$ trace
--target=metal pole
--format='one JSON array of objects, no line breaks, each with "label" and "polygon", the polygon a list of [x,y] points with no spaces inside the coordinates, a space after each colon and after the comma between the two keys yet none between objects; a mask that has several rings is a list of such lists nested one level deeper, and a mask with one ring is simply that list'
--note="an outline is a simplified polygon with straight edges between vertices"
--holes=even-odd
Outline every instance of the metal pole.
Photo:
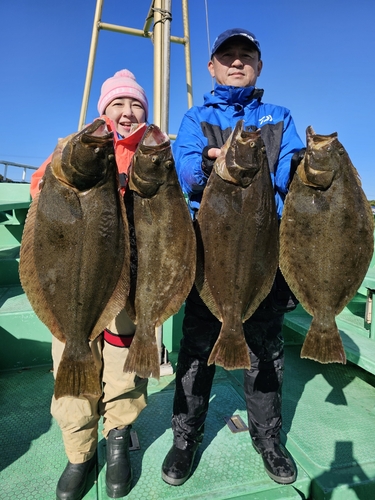
[{"label": "metal pole", "polygon": [[[153,32],[154,54],[154,106],[153,123],[159,127],[161,126],[161,88],[162,66],[162,31],[161,14],[162,0],[154,0],[153,4],[154,10],[154,21]],[[155,328],[155,332],[159,356],[159,364],[162,365],[162,325]]]},{"label": "metal pole", "polygon": [[169,103],[170,81],[170,43],[171,21],[171,17],[167,13],[171,13],[171,0],[163,0],[163,7],[165,12],[165,16],[163,24],[163,64],[162,87],[162,102],[161,125],[161,129],[166,133],[168,133],[169,125]]},{"label": "metal pole", "polygon": [[183,20],[184,32],[185,46],[184,44],[185,50],[185,56],[186,76],[187,90],[188,104],[188,108],[192,107],[193,105],[192,77],[191,66],[190,41],[189,28],[188,5],[188,0],[182,0],[182,8]]},{"label": "metal pole", "polygon": [[97,46],[100,27],[100,22],[104,0],[97,0],[93,26],[92,36],[90,48],[88,66],[87,70],[83,97],[78,125],[78,131],[82,128],[85,122],[90,92],[92,80]]},{"label": "metal pole", "polygon": [[141,37],[150,38],[152,35],[152,33],[142,30],[134,28],[126,27],[118,25],[107,23],[101,22],[100,21],[99,26],[100,29],[119,33],[123,34],[127,34]]},{"label": "metal pole", "polygon": [[154,0],[152,0],[145,22],[143,30],[145,33],[148,32],[152,22],[154,16],[153,13],[153,6]]},{"label": "metal pole", "polygon": [[162,45],[162,30],[161,15],[160,11],[162,6],[162,0],[154,0],[154,27],[153,31],[154,53],[154,110],[153,123],[159,127],[161,126],[161,88],[162,66],[162,53],[161,49]]}]

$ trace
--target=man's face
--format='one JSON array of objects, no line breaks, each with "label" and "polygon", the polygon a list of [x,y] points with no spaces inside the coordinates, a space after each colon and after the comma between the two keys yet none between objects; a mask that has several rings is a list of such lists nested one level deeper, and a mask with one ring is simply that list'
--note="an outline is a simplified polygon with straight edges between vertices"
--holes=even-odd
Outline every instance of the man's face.
[{"label": "man's face", "polygon": [[228,85],[238,87],[254,86],[256,82],[257,78],[260,74],[262,69],[262,61],[259,60],[259,54],[253,44],[241,36],[236,36],[229,39],[221,45],[214,55],[212,59],[208,64],[208,69],[212,77],[214,77],[217,83],[223,85]]}]

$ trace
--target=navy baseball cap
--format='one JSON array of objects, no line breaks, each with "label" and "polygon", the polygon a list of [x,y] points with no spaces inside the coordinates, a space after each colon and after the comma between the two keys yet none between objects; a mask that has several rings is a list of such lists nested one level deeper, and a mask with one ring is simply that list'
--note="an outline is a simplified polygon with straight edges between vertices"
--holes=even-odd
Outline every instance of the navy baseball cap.
[{"label": "navy baseball cap", "polygon": [[255,48],[259,51],[259,57],[261,57],[261,50],[259,41],[256,39],[255,35],[247,30],[240,28],[233,28],[225,31],[218,36],[215,40],[212,47],[211,52],[211,58],[223,43],[233,36],[242,36],[244,37],[254,44]]}]

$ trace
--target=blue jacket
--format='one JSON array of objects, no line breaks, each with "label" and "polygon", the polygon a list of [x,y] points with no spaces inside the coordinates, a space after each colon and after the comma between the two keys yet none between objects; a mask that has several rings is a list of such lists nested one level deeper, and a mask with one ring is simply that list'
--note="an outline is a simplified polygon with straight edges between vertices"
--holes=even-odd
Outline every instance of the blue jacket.
[{"label": "blue jacket", "polygon": [[297,132],[289,110],[283,107],[261,102],[264,91],[253,87],[237,87],[220,85],[216,84],[213,93],[204,94],[204,106],[195,106],[189,109],[182,121],[176,140],[173,145],[173,151],[178,176],[182,189],[188,196],[190,209],[193,215],[198,209],[201,201],[203,190],[209,177],[202,171],[202,152],[206,146],[221,148],[234,128],[238,120],[243,119],[245,129],[255,130],[261,127],[261,135],[265,144],[272,182],[274,186],[277,211],[280,218],[282,212],[289,179],[291,157],[304,146]]}]

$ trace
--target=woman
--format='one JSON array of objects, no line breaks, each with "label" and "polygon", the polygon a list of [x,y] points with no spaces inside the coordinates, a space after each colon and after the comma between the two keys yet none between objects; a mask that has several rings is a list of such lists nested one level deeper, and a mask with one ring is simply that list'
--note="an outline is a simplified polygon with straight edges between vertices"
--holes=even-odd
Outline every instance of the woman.
[{"label": "woman", "polygon": [[[95,464],[99,418],[103,415],[103,435],[107,439],[106,448],[107,461],[106,486],[108,497],[115,498],[126,496],[131,489],[132,473],[129,456],[129,442],[131,425],[147,404],[147,379],[141,379],[133,373],[124,373],[123,368],[135,330],[134,325],[124,309],[90,345],[97,366],[102,376],[103,394],[99,397],[62,397],[58,399],[52,398],[51,411],[62,431],[65,449],[69,461],[57,485],[56,498],[62,500],[79,500],[84,492],[88,475]],[[103,83],[98,104],[98,112],[106,120],[108,128],[114,132],[114,146],[122,193],[126,192],[128,168],[135,151],[147,127],[148,102],[144,89],[137,83],[133,74],[125,69],[118,72]],[[31,181],[31,197],[36,195],[45,170],[51,159],[51,155],[33,175]],[[52,353],[55,377],[61,358],[65,344],[52,337]]]}]

